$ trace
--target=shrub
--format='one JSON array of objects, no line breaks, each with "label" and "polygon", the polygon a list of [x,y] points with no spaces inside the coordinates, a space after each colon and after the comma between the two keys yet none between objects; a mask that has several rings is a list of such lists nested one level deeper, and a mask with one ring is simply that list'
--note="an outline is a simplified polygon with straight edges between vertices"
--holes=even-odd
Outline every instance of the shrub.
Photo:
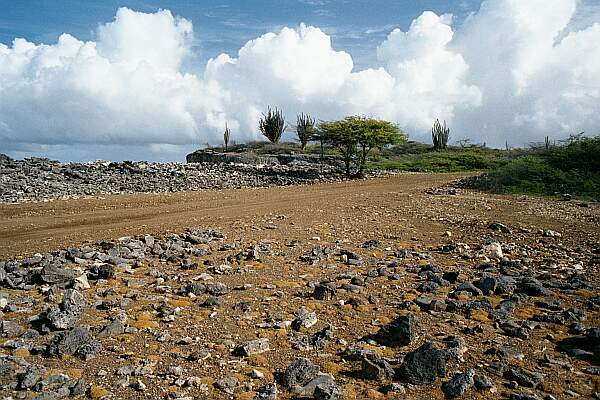
[{"label": "shrub", "polygon": [[263,114],[263,118],[260,119],[259,123],[259,127],[263,135],[268,138],[271,143],[278,143],[282,135],[285,130],[285,121],[281,111],[276,108],[273,111],[269,106],[267,115]]},{"label": "shrub", "polygon": [[297,121],[296,130],[298,138],[301,144],[301,150],[304,151],[308,142],[312,139],[315,133],[315,121],[308,115],[303,113],[297,116]]},{"label": "shrub", "polygon": [[600,150],[600,137],[585,137],[577,135],[556,146],[550,146],[542,151],[535,149],[528,155],[507,164],[475,180],[470,185],[474,187],[497,192],[548,195],[568,193],[577,197],[586,198],[600,199],[600,158],[597,154]]},{"label": "shrub", "polygon": [[442,126],[437,118],[431,130],[432,134],[432,139],[434,150],[439,150],[446,149],[449,137],[450,129],[446,125],[446,120]]}]

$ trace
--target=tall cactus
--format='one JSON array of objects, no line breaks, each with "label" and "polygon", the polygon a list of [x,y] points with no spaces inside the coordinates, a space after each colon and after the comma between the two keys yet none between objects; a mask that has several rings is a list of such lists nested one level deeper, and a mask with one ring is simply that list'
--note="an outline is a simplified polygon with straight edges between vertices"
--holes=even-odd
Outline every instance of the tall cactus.
[{"label": "tall cactus", "polygon": [[226,125],[223,137],[224,141],[225,152],[229,151],[228,150],[228,146],[230,139],[231,132],[229,128],[228,127],[227,122]]},{"label": "tall cactus", "polygon": [[297,116],[296,133],[297,131],[298,138],[301,144],[301,150],[304,151],[307,144],[312,138],[315,132],[315,120],[308,115],[303,113]]},{"label": "tall cactus", "polygon": [[446,125],[446,121],[444,121],[443,127],[440,122],[437,118],[431,130],[432,135],[432,139],[434,147],[434,150],[439,150],[446,149],[448,141],[450,130]]},{"label": "tall cactus", "polygon": [[281,111],[276,108],[273,111],[269,106],[267,115],[263,114],[263,118],[260,119],[259,123],[259,127],[263,135],[268,138],[270,142],[277,143],[280,139],[282,135],[285,130],[285,121],[281,112]]}]

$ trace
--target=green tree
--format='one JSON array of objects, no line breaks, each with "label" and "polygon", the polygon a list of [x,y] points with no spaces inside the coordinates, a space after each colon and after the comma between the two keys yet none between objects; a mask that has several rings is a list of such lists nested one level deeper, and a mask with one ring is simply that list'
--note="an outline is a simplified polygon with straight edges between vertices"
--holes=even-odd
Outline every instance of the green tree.
[{"label": "green tree", "polygon": [[322,121],[319,125],[319,136],[324,142],[337,148],[340,152],[344,161],[346,175],[351,177],[352,165],[354,165],[359,175],[363,174],[365,167],[368,155],[373,148],[381,148],[387,145],[400,143],[406,141],[407,137],[396,125],[388,121],[380,120],[358,116],[350,116],[338,121]]},{"label": "green tree", "polygon": [[297,121],[296,130],[298,138],[301,144],[301,150],[304,151],[307,144],[313,137],[315,133],[315,121],[308,115],[303,113],[297,116]]},{"label": "green tree", "polygon": [[260,119],[259,123],[259,127],[263,135],[268,138],[271,143],[277,143],[280,139],[282,135],[285,130],[285,121],[281,111],[276,108],[273,111],[269,106],[267,115],[263,114],[263,118]]}]

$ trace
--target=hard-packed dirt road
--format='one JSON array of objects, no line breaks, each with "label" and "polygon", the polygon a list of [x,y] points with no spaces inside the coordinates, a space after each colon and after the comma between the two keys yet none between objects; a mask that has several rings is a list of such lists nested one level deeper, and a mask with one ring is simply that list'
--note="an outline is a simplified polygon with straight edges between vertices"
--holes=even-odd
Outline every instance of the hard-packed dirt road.
[{"label": "hard-packed dirt road", "polygon": [[475,219],[528,223],[541,227],[566,229],[571,228],[583,233],[596,231],[598,227],[598,213],[593,209],[581,209],[574,203],[561,203],[532,198],[508,196],[494,196],[472,193],[455,196],[435,196],[424,193],[427,189],[441,186],[461,176],[457,174],[403,174],[380,179],[302,186],[161,194],[110,195],[103,198],[78,199],[18,204],[0,204],[0,259],[75,246],[85,243],[135,234],[178,232],[188,227],[207,226],[231,229],[246,224],[255,224],[255,229],[259,229],[272,219],[283,216],[294,222],[296,229],[313,229],[330,224],[338,229],[361,230],[366,234],[378,232],[411,233],[420,237],[437,236],[446,231],[449,218],[464,222]]}]

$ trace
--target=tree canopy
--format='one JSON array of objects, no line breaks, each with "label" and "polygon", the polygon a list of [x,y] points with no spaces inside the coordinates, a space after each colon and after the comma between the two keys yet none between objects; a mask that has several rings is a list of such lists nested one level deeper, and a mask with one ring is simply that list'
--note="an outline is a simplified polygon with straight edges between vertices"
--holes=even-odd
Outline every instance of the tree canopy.
[{"label": "tree canopy", "polygon": [[358,173],[363,174],[368,154],[374,148],[380,148],[392,144],[398,144],[406,141],[407,137],[396,125],[388,121],[358,116],[350,116],[341,120],[335,121],[320,121],[318,136],[320,140],[337,148],[341,153],[345,163],[347,176],[351,175],[351,168],[354,164]]}]

